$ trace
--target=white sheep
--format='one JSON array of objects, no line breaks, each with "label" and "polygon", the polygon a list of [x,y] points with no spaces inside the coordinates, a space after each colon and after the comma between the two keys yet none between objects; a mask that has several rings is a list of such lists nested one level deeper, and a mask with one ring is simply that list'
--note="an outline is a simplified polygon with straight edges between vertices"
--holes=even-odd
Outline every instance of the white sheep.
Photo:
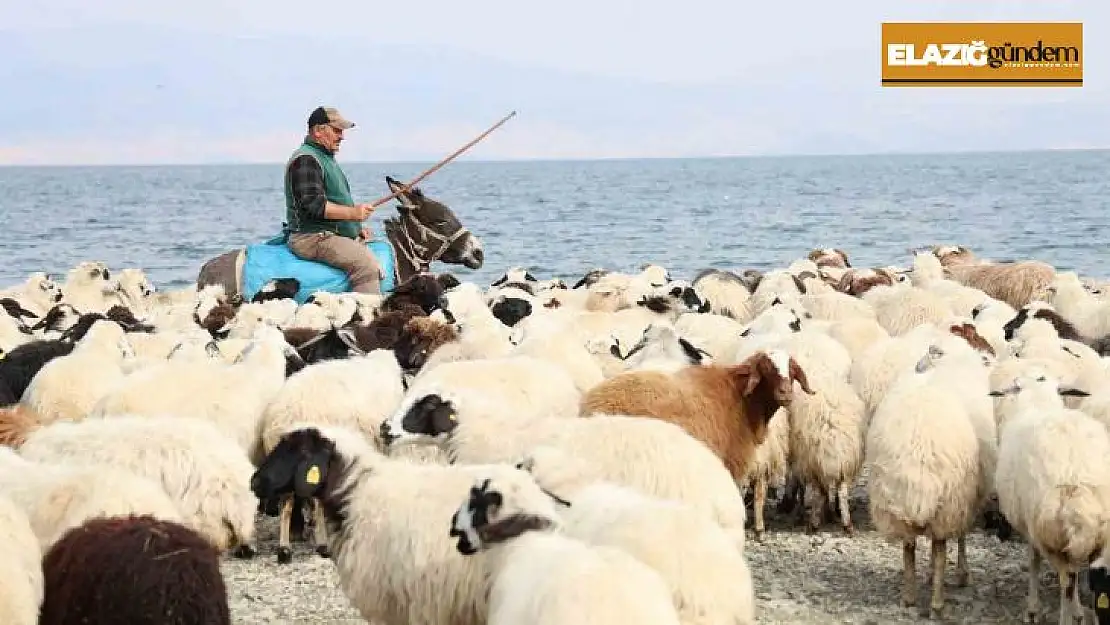
[{"label": "white sheep", "polygon": [[21,400],[36,413],[43,424],[59,421],[75,421],[83,419],[92,409],[98,400],[125,377],[127,369],[124,362],[136,356],[126,333],[120,325],[112,321],[98,320],[93,323],[88,331],[69,354],[52,359],[34,375]]},{"label": "white sheep", "polygon": [[162,520],[185,523],[178,507],[156,482],[124,470],[112,468],[33,462],[20,456],[12,449],[0,445],[0,496],[6,496],[26,513],[43,553],[69,530],[92,518],[104,516],[148,514]]},{"label": "white sheep", "polygon": [[801,303],[814,319],[829,321],[838,321],[862,318],[876,320],[876,314],[871,305],[866,301],[838,291],[831,290],[827,292],[813,293],[808,292],[800,297]]},{"label": "white sheep", "polygon": [[[703,443],[693,437],[680,426],[666,421],[623,415],[596,414],[588,418],[557,419],[543,418],[524,419],[507,415],[487,415],[477,418],[454,414],[448,402],[431,407],[419,417],[387,420],[382,429],[382,437],[390,448],[406,445],[434,444],[445,450],[453,462],[473,464],[515,462],[536,446],[545,445],[560,449],[588,463],[591,476],[641,490],[648,494],[685,501],[717,521],[732,537],[738,549],[743,550],[746,515],[743,499],[732,476],[719,457]],[[669,459],[661,465],[659,458]]]},{"label": "white sheep", "polygon": [[624,550],[660,574],[670,589],[682,623],[688,625],[736,625],[755,622],[755,608],[750,569],[730,536],[714,521],[682,501],[649,496],[638,490],[590,478],[591,471],[583,461],[555,448],[541,446],[531,450],[516,465],[532,474],[538,486],[572,504],[559,511],[565,535],[595,545],[604,545]]},{"label": "white sheep", "polygon": [[1031,622],[1040,616],[1038,585],[1042,558],[1047,559],[1060,576],[1060,623],[1082,622],[1084,616],[1078,593],[1078,571],[1097,559],[1105,561],[1110,551],[1110,472],[1103,462],[1092,461],[1110,456],[1110,435],[1104,425],[1080,411],[1067,408],[1061,402],[1059,381],[1043,371],[1018,378],[1011,387],[991,393],[1019,395],[1015,410],[1000,433],[999,454],[996,477],[1000,510],[1009,522],[1028,541],[1030,558],[1026,616]]},{"label": "white sheep", "polygon": [[221,360],[209,359],[196,361],[171,359],[161,364],[147,367],[128,376],[98,401],[89,416],[94,417],[121,414],[177,416],[207,420],[215,424],[223,432],[237,442],[254,462],[261,456],[261,420],[264,408],[285,383],[286,358],[295,351],[286,342],[278,329],[267,327],[262,337],[250,343],[234,364],[228,365]]},{"label": "white sheep", "polygon": [[138,317],[142,317],[149,313],[155,304],[153,297],[156,292],[156,288],[141,268],[127,267],[118,272],[117,276],[119,288],[117,296],[123,305],[129,309]]},{"label": "white sheep", "polygon": [[668,588],[656,571],[620,548],[577,540],[564,532],[556,503],[523,472],[512,476],[492,472],[477,478],[451,518],[450,535],[458,538],[457,550],[469,559],[478,554],[486,555],[490,578],[487,625],[572,625],[614,623],[624,620],[645,625],[678,625],[679,619]]},{"label": "white sheep", "polygon": [[44,597],[44,585],[42,565],[42,550],[25,512],[0,492],[0,544],[4,545],[5,556],[0,559],[0,623],[7,625],[36,625],[39,621],[40,608]]},{"label": "white sheep", "polygon": [[[750,488],[753,495],[753,537],[762,542],[765,530],[764,512],[768,485],[786,486],[791,460],[791,448],[790,435],[791,431],[790,412],[781,406],[769,422],[767,428],[767,435],[764,441],[756,447],[743,486]],[[801,487],[800,480],[794,486]]]},{"label": "white sheep", "polygon": [[926,289],[904,284],[891,286],[878,286],[867,291],[861,298],[872,306],[875,311],[877,321],[893,336],[901,335],[924,323],[938,323],[953,315],[952,308],[941,295]]},{"label": "white sheep", "polygon": [[120,297],[120,284],[118,279],[113,280],[109,269],[103,262],[93,261],[83,261],[70,269],[62,286],[64,301],[70,304],[83,313],[104,312],[115,305],[124,304]]},{"label": "white sheep", "polygon": [[704,296],[709,305],[709,311],[715,315],[726,317],[743,324],[751,318],[748,303],[751,297],[750,291],[737,275],[731,272],[715,269],[707,269],[698,273],[692,282],[694,288]]},{"label": "white sheep", "polygon": [[188,526],[199,532],[221,551],[233,550],[240,556],[253,555],[254,515],[258,503],[248,487],[253,466],[239,447],[208,422],[186,418],[119,415],[101,420],[51,424],[30,434],[19,450],[21,456],[35,462],[114,468],[127,471],[159,484],[178,506]]},{"label": "white sheep", "polygon": [[10,297],[17,301],[23,308],[35,314],[41,318],[54,306],[61,302],[64,296],[61,287],[46,272],[32,272],[23,283],[0,291],[0,297]]},{"label": "white sheep", "polygon": [[526,336],[509,355],[516,356],[528,356],[551,362],[560,366],[570,375],[579,393],[584,393],[604,379],[603,371],[593,356],[582,344],[567,340],[555,333]]},{"label": "white sheep", "polygon": [[510,356],[502,358],[493,358],[444,363],[430,370],[422,370],[412,381],[393,418],[402,419],[413,413],[419,413],[428,402],[450,402],[457,413],[479,417],[507,414],[522,419],[534,416],[577,417],[580,394],[571,375],[560,366],[546,360],[527,356]]},{"label": "white sheep", "polygon": [[912,369],[900,368],[897,378],[876,409],[866,434],[866,461],[871,466],[867,485],[871,518],[882,536],[901,541],[903,548],[903,575],[902,604],[908,606],[916,605],[917,589],[915,558],[917,537],[924,535],[932,541],[932,593],[930,609],[933,616],[939,616],[944,606],[944,578],[947,540],[956,539],[958,543],[957,582],[963,587],[968,581],[965,539],[989,493],[989,477],[982,472],[984,447],[995,443],[993,428],[989,427],[988,441],[981,438],[984,428],[977,427],[960,396],[960,389],[949,384],[950,378],[941,372],[945,365],[930,361],[927,348],[917,352],[922,356]]}]

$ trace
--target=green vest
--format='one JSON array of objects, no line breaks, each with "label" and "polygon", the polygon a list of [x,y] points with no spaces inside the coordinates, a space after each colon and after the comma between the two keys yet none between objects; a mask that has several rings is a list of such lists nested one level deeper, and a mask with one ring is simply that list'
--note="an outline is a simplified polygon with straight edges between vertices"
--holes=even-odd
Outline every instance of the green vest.
[{"label": "green vest", "polygon": [[289,166],[298,156],[307,155],[314,157],[322,169],[327,200],[333,203],[350,206],[354,204],[347,178],[333,156],[306,139],[304,143],[295,150],[287,162],[284,186],[285,191],[287,231],[291,233],[307,233],[327,231],[356,240],[363,223],[357,220],[314,219],[300,212],[295,205],[288,173]]}]

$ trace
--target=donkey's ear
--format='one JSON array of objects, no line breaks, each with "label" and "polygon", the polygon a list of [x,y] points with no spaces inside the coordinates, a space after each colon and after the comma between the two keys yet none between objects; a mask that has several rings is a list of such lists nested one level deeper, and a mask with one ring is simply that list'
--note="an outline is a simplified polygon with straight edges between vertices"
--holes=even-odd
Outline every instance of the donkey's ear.
[{"label": "donkey's ear", "polygon": [[403,191],[405,190],[406,186],[401,182],[391,176],[386,175],[386,181],[391,193],[402,192],[402,199],[404,195]]}]

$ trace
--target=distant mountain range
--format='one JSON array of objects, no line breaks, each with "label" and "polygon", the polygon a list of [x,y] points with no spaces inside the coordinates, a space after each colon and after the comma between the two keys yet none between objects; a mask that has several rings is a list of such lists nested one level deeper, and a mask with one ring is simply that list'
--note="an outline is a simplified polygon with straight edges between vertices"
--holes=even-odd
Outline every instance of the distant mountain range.
[{"label": "distant mountain range", "polygon": [[360,124],[343,148],[346,160],[430,160],[447,153],[514,108],[520,114],[471,154],[482,159],[990,150],[1110,146],[1110,98],[1102,82],[1077,89],[884,89],[879,86],[877,57],[872,72],[862,75],[831,58],[800,65],[768,63],[768,70],[739,84],[680,86],[614,79],[516,65],[453,50],[379,45],[344,39],[324,45],[304,37],[244,38],[162,29],[135,30],[123,27],[0,33],[1,79],[6,88],[0,102],[0,163],[281,161],[303,133],[304,117],[318,103],[332,103]]}]

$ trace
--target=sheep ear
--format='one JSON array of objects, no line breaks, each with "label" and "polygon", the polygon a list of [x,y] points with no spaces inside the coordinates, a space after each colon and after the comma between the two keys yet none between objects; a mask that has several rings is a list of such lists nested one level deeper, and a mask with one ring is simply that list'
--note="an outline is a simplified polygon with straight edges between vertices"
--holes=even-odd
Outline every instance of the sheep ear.
[{"label": "sheep ear", "polygon": [[807,376],[798,363],[794,359],[790,359],[789,368],[790,377],[792,381],[796,380],[805,393],[812,395],[816,392],[812,390],[808,382]]},{"label": "sheep ear", "polygon": [[1062,396],[1085,397],[1090,396],[1090,393],[1080,389],[1072,388],[1063,388],[1058,390],[1058,394]]},{"label": "sheep ear", "polygon": [[732,375],[739,383],[742,388],[742,395],[747,396],[753,393],[758,385],[760,380],[760,376],[758,372],[748,364],[744,363],[733,367],[731,371]]},{"label": "sheep ear", "polygon": [[619,339],[614,337],[612,346],[611,344],[609,350],[611,355],[619,359],[623,360],[625,356],[622,356],[620,349]]},{"label": "sheep ear", "polygon": [[708,355],[707,353],[699,349],[684,338],[679,337],[678,341],[684,352],[688,360],[692,363],[699,363],[703,360],[703,355]]}]

